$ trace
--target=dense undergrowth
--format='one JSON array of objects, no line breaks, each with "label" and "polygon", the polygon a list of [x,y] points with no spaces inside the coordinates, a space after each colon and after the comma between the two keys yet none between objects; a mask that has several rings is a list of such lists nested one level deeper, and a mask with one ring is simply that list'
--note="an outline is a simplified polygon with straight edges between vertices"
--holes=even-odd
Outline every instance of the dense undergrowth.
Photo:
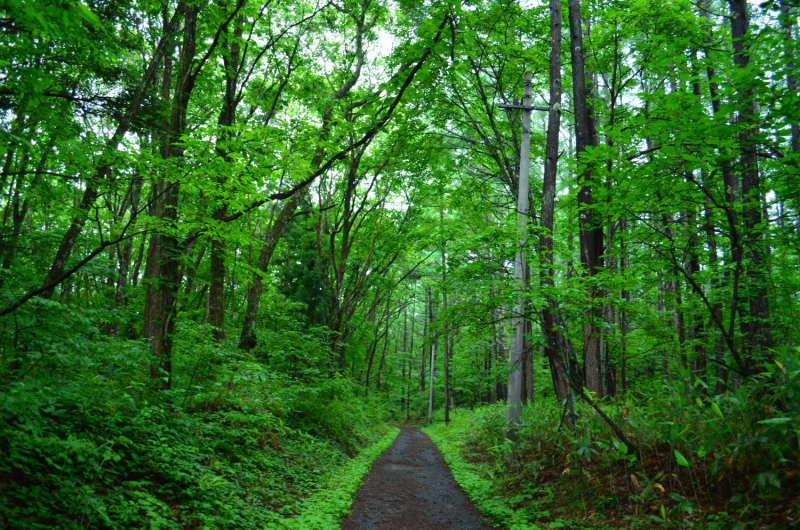
[{"label": "dense undergrowth", "polygon": [[637,392],[605,404],[604,409],[636,442],[641,452],[640,460],[628,452],[593,409],[578,403],[574,437],[562,406],[544,398],[523,407],[516,463],[510,458],[512,447],[505,437],[505,405],[488,405],[472,411],[458,410],[449,426],[439,421],[426,429],[442,451],[455,476],[485,516],[502,527],[517,530],[544,528],[600,529],[619,528],[791,529],[800,523],[800,360],[796,353],[766,366],[762,377],[732,393],[711,397],[699,386],[685,396],[682,384]]},{"label": "dense undergrowth", "polygon": [[0,528],[283,528],[287,518],[306,510],[305,499],[336,476],[337,495],[322,498],[315,503],[340,518],[349,502],[340,482],[348,477],[351,491],[385,444],[374,445],[359,458],[350,460],[386,432],[378,403],[355,397],[353,385],[347,379],[314,377],[308,370],[279,371],[235,352],[215,349],[212,360],[214,378],[199,364],[204,352],[199,345],[177,357],[173,391],[150,391],[145,370],[140,369],[147,353],[139,342],[113,341],[84,345],[56,362],[51,358],[27,372],[23,381],[4,384],[0,397]]}]

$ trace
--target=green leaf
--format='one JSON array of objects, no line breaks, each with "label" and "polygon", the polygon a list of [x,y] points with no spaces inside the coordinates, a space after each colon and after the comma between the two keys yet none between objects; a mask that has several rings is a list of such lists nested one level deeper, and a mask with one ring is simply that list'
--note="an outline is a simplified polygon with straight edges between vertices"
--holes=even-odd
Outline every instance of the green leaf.
[{"label": "green leaf", "polygon": [[779,424],[790,423],[792,420],[792,418],[783,417],[781,418],[772,418],[764,420],[759,421],[758,424]]},{"label": "green leaf", "polygon": [[679,451],[675,450],[674,449],[674,453],[677,463],[680,465],[684,467],[690,467],[690,463]]},{"label": "green leaf", "polygon": [[76,6],[81,17],[92,24],[99,27],[101,26],[101,22],[98,16],[90,10],[87,6],[78,1]]},{"label": "green leaf", "polygon": [[720,409],[717,404],[712,402],[711,404],[711,408],[714,413],[721,418],[723,417],[723,415]]}]

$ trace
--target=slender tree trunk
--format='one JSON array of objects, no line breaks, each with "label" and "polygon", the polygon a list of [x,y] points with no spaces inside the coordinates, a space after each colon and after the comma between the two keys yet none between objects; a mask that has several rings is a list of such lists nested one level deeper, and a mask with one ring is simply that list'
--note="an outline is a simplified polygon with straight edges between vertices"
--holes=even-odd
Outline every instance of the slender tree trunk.
[{"label": "slender tree trunk", "polygon": [[[444,348],[444,377],[445,375],[444,392],[445,423],[450,423],[450,415],[449,411],[450,405],[450,391],[449,380],[450,376],[449,365],[450,350],[448,346],[449,330],[447,320],[443,329],[445,330],[443,340]],[[445,319],[448,305],[447,289],[446,285],[447,279],[447,267],[445,245],[443,241],[441,258],[442,268],[442,283],[443,287],[442,292],[442,308]],[[444,221],[443,210],[440,210],[440,225],[443,230]]]},{"label": "slender tree trunk", "polygon": [[[126,305],[126,290],[128,279],[128,274],[130,263],[132,257],[133,243],[132,239],[127,239],[124,245],[120,256],[115,296],[115,306],[118,310]],[[130,198],[130,207],[132,214],[138,209],[143,182],[143,178],[136,174],[131,187]],[[115,322],[111,325],[110,334],[115,337],[119,337],[119,323]]]},{"label": "slender tree trunk", "polygon": [[[525,249],[527,242],[527,218],[529,206],[529,180],[531,120],[531,110],[523,108],[532,106],[532,72],[525,72],[522,120],[522,135],[520,155],[520,164],[517,195],[517,249],[514,270],[515,283],[518,289],[523,289],[525,284],[524,280],[526,263],[526,256]],[[517,294],[517,301],[512,319],[514,334],[512,341],[506,415],[508,433],[507,437],[516,442],[516,428],[520,422],[520,413],[522,382],[522,364],[524,360],[524,306]]]},{"label": "slender tree trunk", "polygon": [[[621,392],[624,397],[627,390],[627,348],[628,322],[627,309],[630,304],[630,292],[624,288],[620,291],[623,304],[620,310],[620,331],[621,337],[620,360],[620,380]],[[620,263],[620,273],[623,278],[625,276],[625,272],[628,268],[627,246],[625,238],[627,235],[627,220],[623,218],[620,222],[620,252],[621,256]]]},{"label": "slender tree trunk", "polygon": [[[591,89],[587,87],[583,40],[581,8],[580,0],[568,0],[573,84],[573,102],[576,137],[576,153],[579,163],[587,165],[579,179],[581,186],[577,197],[580,209],[579,220],[580,231],[579,236],[581,260],[586,278],[593,279],[597,271],[599,247],[597,247],[596,226],[593,219],[592,200],[592,168],[584,161],[587,147],[594,147],[596,143],[593,124],[591,118],[590,100]],[[599,295],[599,289],[590,282],[587,293],[592,307],[583,331],[584,341],[584,384],[588,390],[602,398],[602,391],[600,363],[600,337],[594,325],[596,315],[595,300]]]},{"label": "slender tree trunk", "polygon": [[[673,318],[673,324],[677,331],[678,335],[678,340],[679,352],[681,360],[681,364],[684,370],[688,370],[688,362],[686,348],[686,334],[684,312],[680,282],[675,280],[675,300]],[[684,380],[684,395],[688,395],[690,388],[690,379]]]},{"label": "slender tree trunk", "polygon": [[410,393],[412,373],[412,364],[411,360],[413,355],[414,349],[416,302],[416,282],[415,280],[412,298],[412,303],[411,332],[411,338],[409,346],[408,363],[409,379],[407,387],[406,410],[407,420],[410,418]]},{"label": "slender tree trunk", "polygon": [[[659,268],[657,273],[658,287],[657,309],[659,316],[659,321],[663,322],[663,317],[665,310],[664,292],[669,290],[665,285],[663,278],[663,269]],[[666,351],[663,347],[660,348],[661,370],[662,376],[666,376],[668,368],[668,363]]]},{"label": "slender tree trunk", "polygon": [[[798,94],[798,83],[797,79],[793,74],[795,66],[792,47],[793,39],[792,29],[797,27],[797,22],[796,18],[791,11],[791,5],[785,0],[780,0],[781,16],[781,22],[784,33],[784,54],[787,60],[786,66],[787,76],[787,86],[789,94]],[[790,141],[791,150],[794,152],[800,151],[800,125],[796,122],[791,124],[791,131],[792,137]]]},{"label": "slender tree trunk", "polygon": [[[435,334],[432,331],[430,339],[430,364],[428,410],[428,424],[432,424],[432,419],[434,399],[434,380],[435,364],[436,342]],[[434,321],[433,306],[430,286],[427,290],[427,295],[429,302],[428,311],[429,309],[429,320],[432,330]]]},{"label": "slender tree trunk", "polygon": [[[150,379],[161,380],[160,387],[166,390],[171,388],[172,376],[172,336],[174,329],[180,283],[180,265],[178,257],[182,250],[176,236],[172,233],[168,232],[159,235],[155,257],[159,264],[158,284],[152,299],[152,307],[144,310],[153,317],[152,351],[154,359],[150,368]],[[181,141],[186,125],[187,108],[193,85],[192,69],[196,51],[195,39],[199,6],[188,6],[186,10],[183,36],[169,131],[170,139],[166,147],[167,158],[181,160],[184,153]],[[176,180],[166,187],[162,198],[163,204],[162,223],[175,226],[178,219],[178,202],[180,191],[180,181]]]},{"label": "slender tree trunk", "polygon": [[[144,272],[145,286],[145,298],[142,333],[142,337],[146,339],[152,339],[156,332],[156,328],[160,318],[154,313],[155,307],[155,300],[158,287],[156,280],[160,275],[160,262],[158,258],[161,238],[160,234],[157,230],[152,232],[150,238]],[[164,58],[163,71],[161,76],[160,101],[165,108],[169,106],[172,87],[173,60],[174,46],[170,47]],[[164,200],[163,193],[166,185],[162,174],[162,178],[154,177],[151,182],[151,191],[149,215],[156,218],[162,218],[164,213]],[[162,132],[159,139],[159,153],[162,159],[166,160],[170,155],[169,150],[171,117],[166,114],[161,125]],[[166,23],[168,2],[163,2],[162,23]],[[166,37],[166,25],[164,31]]]},{"label": "slender tree trunk", "polygon": [[[739,103],[738,122],[742,127],[739,134],[743,210],[744,244],[750,262],[747,271],[749,307],[749,320],[746,326],[750,336],[745,338],[750,344],[746,362],[745,373],[750,372],[763,357],[768,356],[773,344],[771,337],[769,303],[764,269],[766,260],[765,245],[763,239],[760,176],[758,169],[756,135],[757,103],[754,97],[753,89],[748,86],[738,85],[737,92]],[[734,62],[738,69],[746,71],[751,59],[749,25],[746,0],[729,0],[734,54]]]},{"label": "slender tree trunk", "polygon": [[[505,305],[501,304],[499,308],[499,316],[500,322],[499,331],[498,352],[498,356],[496,360],[496,366],[505,365],[509,363],[510,359],[507,352],[508,351],[507,344]],[[508,389],[507,384],[500,379],[498,379],[497,388],[498,399],[507,400],[508,398]]]},{"label": "slender tree trunk", "polygon": [[[222,47],[223,72],[225,77],[225,85],[223,107],[218,119],[219,130],[216,151],[217,155],[228,164],[232,164],[233,160],[225,146],[231,136],[230,128],[235,124],[238,101],[236,95],[238,84],[241,52],[239,43],[244,27],[244,18],[240,15],[234,23],[234,31],[230,32],[228,25],[223,28]],[[225,241],[223,237],[214,235],[211,242],[211,271],[209,294],[209,323],[212,329],[212,339],[217,345],[225,341],[225,311],[224,282],[226,275],[225,258]],[[219,206],[215,208],[212,217],[217,224],[227,213],[227,201],[225,194],[227,180],[223,174],[217,180],[216,198]],[[237,0],[234,7],[238,11],[245,6],[247,0]]]},{"label": "slender tree trunk", "polygon": [[385,361],[387,348],[388,344],[389,334],[388,330],[389,324],[387,320],[387,330],[385,334],[384,343],[382,354],[379,362],[377,378],[376,392],[376,396],[379,396],[381,390],[383,369]]},{"label": "slender tree trunk", "polygon": [[[401,372],[403,383],[407,391],[408,385],[406,379],[407,344],[407,305],[403,310],[403,343],[402,370]],[[406,404],[406,397],[404,393],[401,397],[401,412],[405,408]]]},{"label": "slender tree trunk", "polygon": [[430,309],[431,300],[430,299],[430,289],[425,289],[426,297],[424,307],[423,324],[424,322],[423,335],[423,339],[421,349],[420,393],[421,397],[421,404],[424,408],[424,399],[426,376],[426,359],[425,344],[429,341],[428,332],[428,315],[433,313]]},{"label": "slender tree trunk", "polygon": [[554,297],[547,290],[554,290],[554,258],[553,253],[554,219],[561,112],[562,92],[561,69],[562,8],[560,0],[550,0],[550,84],[549,88],[550,110],[548,114],[548,121],[545,151],[544,172],[542,193],[540,251],[540,272],[542,284],[546,299],[546,303],[542,311],[542,331],[545,338],[545,354],[548,360],[555,394],[559,401],[566,399],[569,389],[567,383],[557,336],[561,331],[557,329],[555,315],[556,309]]},{"label": "slender tree trunk", "polygon": [[269,264],[282,234],[295,212],[302,199],[303,193],[298,191],[287,200],[278,216],[263,237],[263,243],[257,263],[257,271],[253,276],[253,280],[247,290],[247,301],[241,335],[238,348],[249,352],[257,345],[256,330],[256,324],[260,302],[263,293],[262,278],[268,271]]},{"label": "slender tree trunk", "polygon": [[[366,379],[366,395],[369,396],[369,385],[371,370],[373,365],[375,353],[377,348],[377,345],[384,336],[388,342],[389,327],[390,325],[390,316],[389,311],[390,307],[391,297],[387,295],[387,300],[384,314],[385,326],[384,332],[380,335],[378,335],[377,330],[371,353],[368,358],[368,365]],[[385,356],[386,347],[387,343],[385,341],[382,356]]]},{"label": "slender tree trunk", "polygon": [[[725,189],[727,215],[731,242],[731,257],[734,267],[742,261],[742,255],[738,233],[738,225],[736,208],[738,183],[734,173],[732,164],[727,158],[723,158],[721,165],[723,180],[723,185]],[[715,346],[715,359],[717,363],[717,394],[724,392],[727,371],[724,365],[725,355],[724,330],[717,326],[718,334]],[[708,83],[712,109],[714,115],[719,116],[721,111],[722,99],[720,92],[715,69],[711,66],[710,55],[707,48],[705,54],[708,59],[707,70]],[[714,247],[710,253],[710,265],[717,261],[716,239],[714,233],[713,212],[710,200],[706,200],[705,209],[707,224],[707,230],[710,235],[709,246],[713,243]],[[710,0],[700,0],[700,15],[710,26]],[[722,308],[720,303],[715,303],[713,307],[714,316],[712,322],[722,322]],[[710,29],[704,34],[704,45],[711,47],[713,38]],[[730,332],[734,332],[732,326]]]},{"label": "slender tree trunk", "polygon": [[451,409],[455,414],[456,410],[457,395],[456,388],[457,388],[454,364],[454,338],[451,333],[449,339],[448,354],[450,358],[448,362],[450,374],[449,393],[449,400]]},{"label": "slender tree trunk", "polygon": [[[491,354],[495,362],[490,364],[492,368],[490,371],[490,403],[495,403],[498,398],[498,387],[499,383],[493,368],[498,366],[498,340],[497,311],[494,311],[492,317],[492,349]],[[490,290],[490,297],[492,294]]]}]

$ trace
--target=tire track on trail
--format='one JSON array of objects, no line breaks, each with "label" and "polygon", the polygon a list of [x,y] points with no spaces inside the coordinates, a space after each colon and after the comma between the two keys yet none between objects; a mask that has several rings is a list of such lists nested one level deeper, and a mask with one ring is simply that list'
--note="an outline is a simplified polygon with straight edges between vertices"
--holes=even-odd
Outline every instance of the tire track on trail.
[{"label": "tire track on trail", "polygon": [[428,436],[417,429],[401,427],[401,432],[392,445],[373,465],[363,485],[356,495],[352,512],[341,526],[341,530],[495,530],[481,518],[477,509],[455,482],[450,471],[435,445]]}]

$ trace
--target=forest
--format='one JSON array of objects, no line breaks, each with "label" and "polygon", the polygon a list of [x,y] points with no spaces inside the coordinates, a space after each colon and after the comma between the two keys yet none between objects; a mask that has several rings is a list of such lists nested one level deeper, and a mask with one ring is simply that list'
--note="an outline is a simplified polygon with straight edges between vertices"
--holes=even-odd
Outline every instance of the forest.
[{"label": "forest", "polygon": [[499,529],[800,529],[800,200],[800,54],[797,0],[225,0],[4,0],[0,12],[0,528],[334,529],[346,518],[363,478],[399,433],[429,437],[486,524]]}]

